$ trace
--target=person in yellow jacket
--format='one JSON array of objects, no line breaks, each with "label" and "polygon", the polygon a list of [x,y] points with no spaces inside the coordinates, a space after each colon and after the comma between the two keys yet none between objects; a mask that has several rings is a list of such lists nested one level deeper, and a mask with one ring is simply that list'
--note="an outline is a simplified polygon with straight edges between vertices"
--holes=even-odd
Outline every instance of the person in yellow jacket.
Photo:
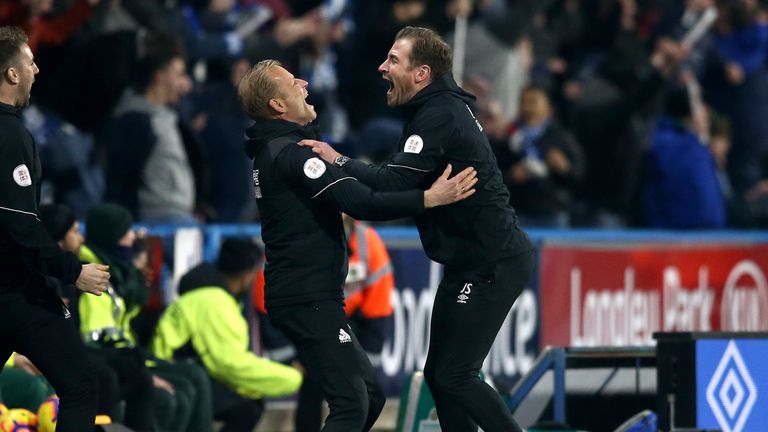
[{"label": "person in yellow jacket", "polygon": [[263,411],[263,398],[291,395],[299,389],[303,377],[297,369],[255,355],[249,348],[248,324],[243,315],[238,298],[251,288],[262,254],[261,249],[250,239],[229,238],[223,242],[216,264],[203,263],[194,268],[181,278],[179,285],[180,298],[165,311],[158,324],[152,343],[152,349],[157,357],[168,360],[189,357],[198,359],[205,367],[210,377],[213,396],[214,418],[225,422],[225,431],[253,431]]},{"label": "person in yellow jacket", "polygon": [[80,249],[79,256],[82,262],[108,264],[110,273],[110,284],[105,294],[92,300],[81,295],[78,302],[81,334],[88,345],[99,348],[106,361],[116,370],[122,388],[126,387],[126,425],[138,431],[156,430],[165,431],[212,432],[213,428],[210,388],[205,372],[198,364],[182,362],[171,363],[152,358],[136,343],[136,338],[131,327],[131,322],[148,298],[143,275],[133,262],[133,246],[136,235],[132,228],[133,220],[129,211],[121,206],[113,204],[99,204],[89,210],[86,217],[86,243]]}]

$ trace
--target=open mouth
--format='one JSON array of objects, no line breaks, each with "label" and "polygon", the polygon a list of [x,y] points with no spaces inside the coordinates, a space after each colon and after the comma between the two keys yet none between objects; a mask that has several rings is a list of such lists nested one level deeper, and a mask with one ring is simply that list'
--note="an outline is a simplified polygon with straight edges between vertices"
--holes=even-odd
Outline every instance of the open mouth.
[{"label": "open mouth", "polygon": [[386,93],[388,96],[393,94],[394,90],[394,86],[393,82],[385,78],[388,82],[389,86],[387,93]]}]

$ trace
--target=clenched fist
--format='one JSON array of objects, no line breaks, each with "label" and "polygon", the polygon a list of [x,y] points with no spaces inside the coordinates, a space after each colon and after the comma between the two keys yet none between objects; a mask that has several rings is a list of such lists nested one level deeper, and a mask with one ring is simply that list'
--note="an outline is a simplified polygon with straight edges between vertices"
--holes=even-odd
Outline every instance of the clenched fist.
[{"label": "clenched fist", "polygon": [[108,271],[109,266],[101,264],[84,264],[76,283],[77,288],[85,292],[100,296],[107,288],[110,275]]}]

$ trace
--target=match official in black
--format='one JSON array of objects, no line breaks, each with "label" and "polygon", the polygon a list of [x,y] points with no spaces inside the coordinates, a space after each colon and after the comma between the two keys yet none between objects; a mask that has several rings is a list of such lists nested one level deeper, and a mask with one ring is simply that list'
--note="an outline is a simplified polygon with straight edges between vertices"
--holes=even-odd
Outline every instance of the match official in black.
[{"label": "match official in black", "polygon": [[432,314],[429,349],[425,369],[425,379],[434,398],[441,429],[446,432],[476,431],[478,425],[486,432],[520,431],[499,394],[479,378],[478,373],[507,314],[527,283],[533,268],[533,248],[525,233],[518,228],[516,215],[509,203],[509,196],[488,141],[470,108],[475,98],[458,87],[451,74],[452,58],[450,48],[434,31],[422,28],[406,27],[397,34],[395,41],[379,71],[390,84],[387,99],[388,105],[400,107],[406,121],[397,151],[385,165],[369,165],[343,156],[324,143],[316,141],[304,142],[317,154],[375,190],[392,191],[420,188],[431,183],[448,163],[458,170],[468,166],[476,167],[478,181],[475,195],[454,205],[429,210],[415,217],[424,249],[431,259],[445,265],[444,275],[437,292]]},{"label": "match official in black", "polygon": [[38,204],[40,188],[41,168],[37,149],[32,137],[20,120],[20,109],[29,103],[31,88],[38,70],[26,36],[18,27],[0,27],[0,137],[0,370],[13,351],[27,356],[52,385],[60,398],[57,431],[78,432],[93,430],[98,400],[98,383],[89,370],[83,344],[66,308],[47,278],[57,278],[66,284],[75,283],[80,290],[98,295],[106,290],[109,277],[106,265],[81,265],[75,256],[59,249],[47,232],[39,217]]},{"label": "match official in black", "polygon": [[303,139],[317,139],[317,134],[306,126],[316,118],[314,108],[306,102],[308,82],[296,78],[276,61],[266,60],[257,64],[240,82],[238,92],[245,111],[257,123],[246,131],[246,152],[253,160],[253,177],[256,199],[262,219],[262,236],[265,243],[265,305],[271,320],[296,345],[299,361],[319,382],[330,409],[323,432],[349,432],[366,431],[371,428],[384,405],[384,396],[375,376],[375,371],[348,324],[343,307],[343,290],[347,269],[346,241],[340,210],[358,219],[379,220],[413,216],[435,206],[452,203],[471,196],[476,179],[474,169],[468,168],[449,180],[450,166],[429,185],[400,192],[377,193],[338,168],[321,160],[308,148],[296,144]]}]

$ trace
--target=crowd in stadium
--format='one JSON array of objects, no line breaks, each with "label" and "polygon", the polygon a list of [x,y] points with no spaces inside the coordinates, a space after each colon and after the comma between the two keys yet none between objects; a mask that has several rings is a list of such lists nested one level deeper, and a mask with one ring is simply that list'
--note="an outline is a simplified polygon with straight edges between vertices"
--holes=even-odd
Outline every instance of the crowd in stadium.
[{"label": "crowd in stadium", "polygon": [[[768,80],[765,63],[768,52],[768,30],[760,2],[697,0],[449,0],[320,1],[309,0],[7,0],[0,5],[0,24],[19,26],[27,32],[40,70],[24,120],[40,147],[46,183],[43,201],[69,205],[81,219],[93,204],[105,201],[126,205],[141,222],[258,222],[249,162],[243,152],[243,131],[250,122],[239,107],[235,86],[250,65],[264,58],[275,58],[309,83],[309,99],[320,115],[314,123],[324,138],[347,155],[379,161],[394,149],[403,125],[399,111],[386,107],[386,83],[377,71],[396,32],[405,25],[423,25],[436,29],[463,52],[462,86],[478,97],[474,110],[491,141],[523,227],[608,227],[709,228],[761,226],[765,224],[768,180],[764,167],[768,135]],[[457,16],[468,17],[468,26],[455,35]]]},{"label": "crowd in stadium", "polygon": [[[238,84],[261,59],[277,59],[290,76],[308,81],[308,100],[318,115],[311,127],[343,156],[381,163],[406,139],[407,115],[386,103],[396,84],[382,79],[383,62],[398,31],[409,25],[434,29],[453,46],[455,80],[476,98],[467,114],[462,103],[458,107],[477,135],[476,123],[487,136],[521,228],[640,227],[667,229],[763,228],[768,221],[768,0],[1,0],[0,37],[19,41],[15,25],[27,35],[19,51],[28,64],[5,66],[1,93],[14,94],[13,105],[2,102],[5,142],[15,139],[17,107],[34,140],[17,140],[41,160],[43,176],[40,213],[8,208],[1,242],[48,247],[45,271],[24,277],[27,256],[0,244],[7,279],[0,287],[6,319],[31,347],[37,327],[20,322],[30,317],[12,286],[26,289],[29,280],[56,289],[55,303],[22,303],[36,314],[50,305],[80,328],[68,338],[85,341],[61,350],[0,345],[0,356],[15,349],[0,379],[0,423],[7,408],[55,413],[52,383],[65,406],[75,399],[98,406],[98,414],[140,430],[213,430],[214,420],[226,430],[253,430],[264,410],[263,399],[300,393],[296,430],[317,430],[323,394],[293,356],[268,359],[250,352],[256,315],[241,316],[240,299],[255,288],[263,291],[262,250],[250,239],[227,239],[215,263],[198,265],[180,280],[177,302],[145,324],[158,330],[137,335],[131,321],[148,302],[150,273],[171,263],[149,262],[148,240],[134,231],[134,224],[260,223],[255,197],[262,200],[257,167],[244,151],[244,132],[252,123],[238,95]],[[363,320],[351,327],[372,360],[382,348],[381,326],[393,313],[390,297],[394,284],[387,250],[372,228],[347,218],[344,229],[351,264],[346,286],[347,316]],[[480,245],[478,253],[455,252],[457,258],[492,262],[531,247],[526,240],[485,260],[490,246],[462,236],[457,242]],[[36,184],[39,170],[2,157],[18,187]],[[529,276],[528,269],[499,280],[516,280],[515,293],[498,309],[499,326]],[[69,254],[59,281],[33,279],[54,268],[52,256],[71,251],[83,265]],[[87,382],[75,382],[85,362],[61,360],[79,350],[95,365]],[[44,224],[51,239],[24,235],[24,215]],[[486,223],[484,240],[501,245],[503,230]],[[285,340],[270,341],[262,323],[263,349],[283,351]],[[377,304],[364,304],[353,295],[376,291]],[[445,320],[437,333],[453,341],[458,336]],[[427,362],[425,378],[433,384],[441,368]],[[306,256],[322,256],[315,247],[312,254],[291,254],[310,272]],[[474,283],[464,283],[458,303],[465,305]],[[338,343],[353,342],[342,326]],[[176,361],[193,353],[202,363]],[[87,242],[79,231],[79,221],[87,222]],[[481,308],[482,318],[472,322],[489,322],[488,307]],[[263,293],[253,299],[264,314]]]}]

